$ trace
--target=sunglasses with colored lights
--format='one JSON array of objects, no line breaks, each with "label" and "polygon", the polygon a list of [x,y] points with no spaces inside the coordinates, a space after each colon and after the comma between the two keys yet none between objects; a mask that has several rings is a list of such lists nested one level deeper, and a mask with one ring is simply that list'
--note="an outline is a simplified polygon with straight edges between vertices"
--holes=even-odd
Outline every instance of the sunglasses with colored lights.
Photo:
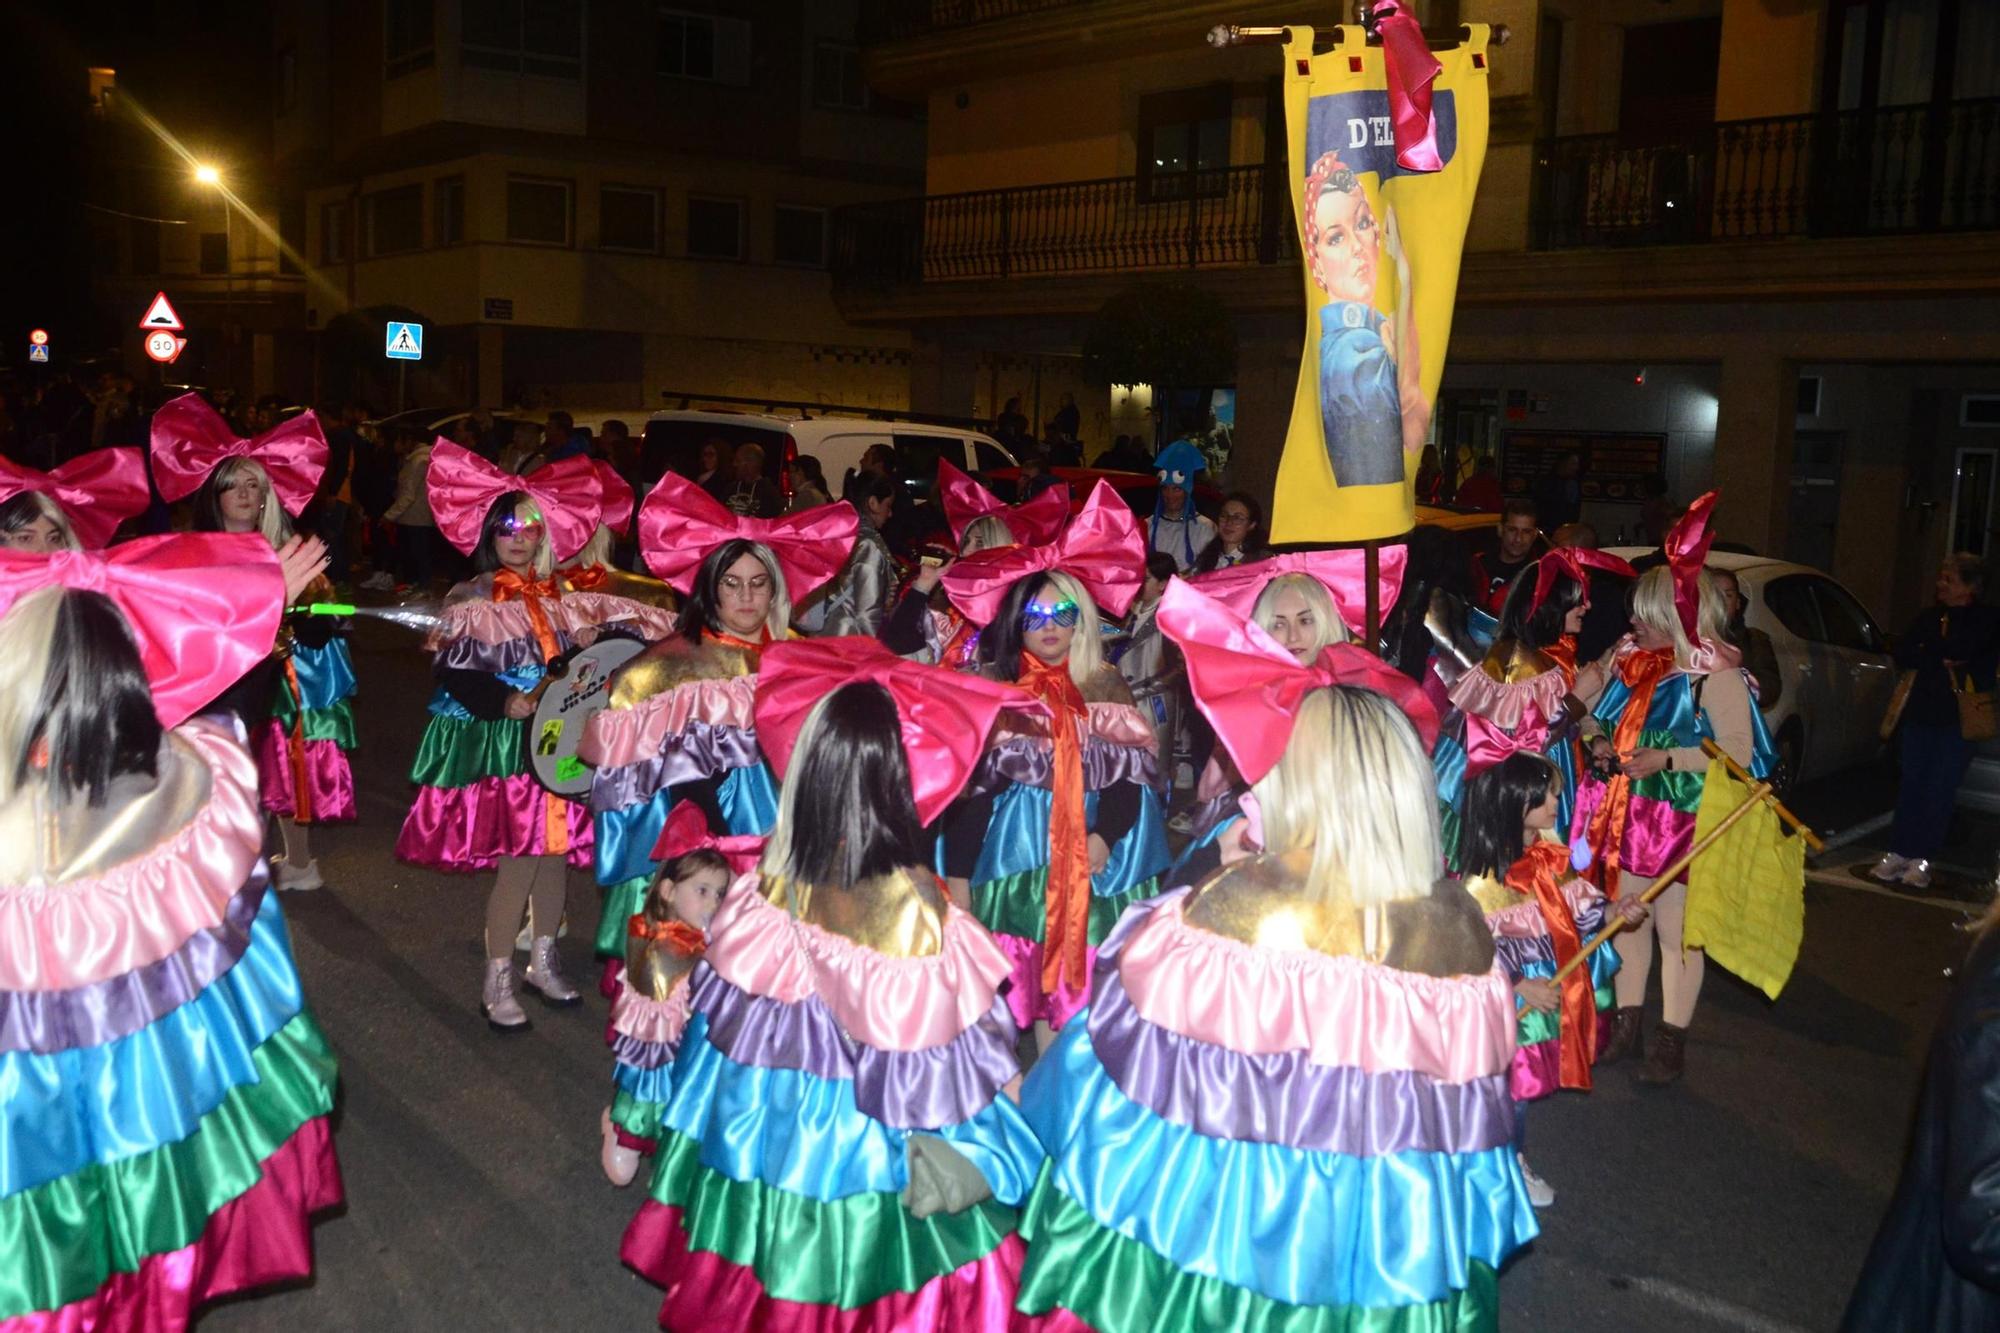
[{"label": "sunglasses with colored lights", "polygon": [[530,540],[539,540],[545,532],[544,524],[537,521],[522,521],[511,517],[502,520],[497,528],[497,534],[501,536],[520,538]]},{"label": "sunglasses with colored lights", "polygon": [[1033,632],[1051,624],[1063,628],[1072,628],[1080,621],[1080,611],[1078,605],[1073,599],[1065,598],[1057,603],[1028,602],[1022,609],[1022,629],[1027,632]]}]

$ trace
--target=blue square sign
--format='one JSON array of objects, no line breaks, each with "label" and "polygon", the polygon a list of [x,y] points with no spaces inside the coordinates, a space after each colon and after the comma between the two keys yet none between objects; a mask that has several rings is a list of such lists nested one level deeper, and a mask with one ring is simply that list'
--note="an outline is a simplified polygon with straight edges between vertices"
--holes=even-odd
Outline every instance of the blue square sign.
[{"label": "blue square sign", "polygon": [[390,359],[413,361],[422,360],[423,325],[417,323],[387,322],[385,356]]}]

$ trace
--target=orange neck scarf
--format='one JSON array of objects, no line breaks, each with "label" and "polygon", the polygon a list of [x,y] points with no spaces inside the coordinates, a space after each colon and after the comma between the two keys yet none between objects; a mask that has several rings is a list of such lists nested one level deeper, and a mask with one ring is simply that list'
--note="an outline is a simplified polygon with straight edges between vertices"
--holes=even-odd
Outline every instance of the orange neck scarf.
[{"label": "orange neck scarf", "polygon": [[[561,654],[561,645],[543,604],[545,600],[559,600],[561,593],[556,579],[530,580],[511,570],[503,569],[494,575],[492,598],[498,604],[518,599],[524,601],[531,627],[546,664]],[[550,854],[565,854],[571,849],[568,828],[567,802],[553,793],[543,790],[545,851]]]},{"label": "orange neck scarf", "polygon": [[724,630],[705,630],[703,636],[705,641],[744,650],[751,655],[753,663],[760,657],[761,651],[774,640],[767,625],[759,630],[759,638],[753,641],[742,638]]},{"label": "orange neck scarf", "polygon": [[1079,991],[1087,981],[1088,922],[1091,884],[1082,766],[1082,729],[1088,714],[1081,692],[1071,677],[1067,661],[1050,665],[1024,650],[1018,684],[1050,709],[1053,745],[1052,802],[1041,986],[1051,993],[1066,984]]},{"label": "orange neck scarf", "polygon": [[571,592],[597,591],[609,583],[611,577],[600,563],[587,566],[573,567],[562,572],[562,579]]},{"label": "orange neck scarf", "polygon": [[631,916],[628,922],[628,935],[633,938],[645,939],[664,945],[668,951],[679,957],[699,958],[705,953],[706,939],[704,932],[688,923],[673,918],[653,920],[641,913]]},{"label": "orange neck scarf", "polygon": [[1576,647],[1574,638],[1566,633],[1554,643],[1542,649],[1543,653],[1562,670],[1566,687],[1574,688],[1576,676]]},{"label": "orange neck scarf", "polygon": [[[1657,685],[1675,670],[1674,654],[1669,650],[1634,650],[1616,659],[1615,668],[1630,691],[1611,738],[1615,749],[1622,756],[1638,746]],[[1612,777],[1588,827],[1588,838],[1599,868],[1601,886],[1608,899],[1616,900],[1618,892],[1618,869],[1622,839],[1629,815],[1631,780],[1621,772]]]},{"label": "orange neck scarf", "polygon": [[[1578,954],[1582,945],[1576,923],[1561,888],[1570,871],[1569,848],[1559,842],[1535,841],[1505,874],[1509,886],[1534,898],[1550,936],[1558,969]],[[1589,1090],[1596,1047],[1596,1017],[1594,984],[1588,967],[1577,967],[1560,982],[1559,1025],[1559,1087]]]}]

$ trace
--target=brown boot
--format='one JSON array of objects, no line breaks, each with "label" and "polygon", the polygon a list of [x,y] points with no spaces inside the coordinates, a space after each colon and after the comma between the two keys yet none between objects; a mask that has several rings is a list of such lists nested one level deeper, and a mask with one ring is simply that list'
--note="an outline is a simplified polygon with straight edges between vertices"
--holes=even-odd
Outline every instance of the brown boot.
[{"label": "brown boot", "polygon": [[1596,1061],[1597,1065],[1607,1065],[1636,1054],[1641,1042],[1643,1009],[1638,1006],[1617,1008],[1613,1013],[1609,1029],[1599,1050]]},{"label": "brown boot", "polygon": [[1656,1028],[1648,1060],[1635,1074],[1636,1081],[1646,1087],[1664,1087],[1678,1080],[1683,1074],[1686,1035],[1687,1029],[1662,1022]]}]

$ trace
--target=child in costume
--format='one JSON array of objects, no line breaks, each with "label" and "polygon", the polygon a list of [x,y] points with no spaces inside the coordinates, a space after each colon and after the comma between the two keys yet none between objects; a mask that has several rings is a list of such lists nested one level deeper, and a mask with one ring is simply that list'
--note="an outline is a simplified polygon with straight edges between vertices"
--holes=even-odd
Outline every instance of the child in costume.
[{"label": "child in costume", "polygon": [[1479,666],[1456,677],[1447,694],[1453,709],[1433,754],[1448,863],[1456,865],[1464,796],[1467,780],[1513,752],[1542,752],[1554,763],[1561,778],[1558,828],[1567,831],[1573,811],[1577,769],[1576,724],[1602,694],[1608,675],[1602,664],[1576,662],[1575,638],[1590,607],[1588,591],[1591,568],[1633,578],[1635,573],[1624,561],[1585,548],[1554,548],[1521,573],[1508,590],[1500,612],[1497,633]]},{"label": "child in costume", "polygon": [[523,477],[501,472],[470,451],[441,439],[433,449],[428,480],[433,513],[446,540],[474,557],[477,576],[452,590],[430,642],[438,685],[411,773],[419,792],[397,840],[396,855],[405,861],[449,872],[498,871],[486,907],[482,1008],[495,1031],[517,1032],[530,1026],[517,997],[513,954],[524,911],[529,914],[530,960],[524,980],[551,1005],[574,1005],[581,997],[560,971],[555,938],[566,894],[564,863],[588,865],[592,835],[585,807],[544,790],[530,773],[522,732],[549,663],[571,649],[589,645],[611,624],[645,639],[671,633],[673,618],[662,610],[608,594],[569,588],[553,574],[555,559],[579,550],[597,525],[600,490],[586,458],[569,457]]},{"label": "child in costume", "polygon": [[791,638],[794,603],[839,573],[859,525],[852,506],[837,503],[772,520],[734,514],[686,479],[668,473],[648,496],[639,513],[640,550],[652,571],[686,597],[675,634],[661,640],[615,673],[608,706],[589,719],[578,754],[594,767],[590,803],[596,838],[595,874],[606,894],[595,951],[605,962],[599,987],[614,995],[616,969],[625,952],[623,925],[637,910],[658,864],[652,853],[673,804],[686,799],[701,807],[710,828],[735,836],[762,835],[776,816],[776,788],[763,761],[751,717],[758,660],[768,645]]},{"label": "child in costume", "polygon": [[707,950],[690,981],[688,1018],[661,1123],[650,1197],[624,1235],[624,1262],[666,1289],[659,1320],[666,1329],[721,1333],[771,1329],[946,1329],[993,1333],[1007,1328],[1021,1253],[1014,1220],[1043,1154],[1006,1091],[1018,1076],[1017,1031],[999,994],[1010,964],[976,921],[948,901],[929,867],[925,829],[966,779],[997,713],[1035,704],[1017,689],[901,660],[870,639],[840,638],[772,645],[760,671],[755,721],[772,763],[787,779],[760,871],[737,880],[711,923]]},{"label": "child in costume", "polygon": [[[1520,1007],[1518,1042],[1510,1079],[1517,1110],[1516,1147],[1535,1207],[1553,1204],[1555,1191],[1528,1167],[1524,1156],[1526,1105],[1561,1088],[1589,1091],[1601,1020],[1613,1007],[1612,979],[1620,962],[1614,945],[1607,942],[1558,984],[1553,977],[1607,921],[1606,900],[1593,884],[1572,872],[1572,850],[1557,837],[1562,775],[1546,757],[1523,750],[1510,755],[1472,780],[1465,792],[1462,858],[1467,887],[1480,903]],[[1629,926],[1643,922],[1648,910],[1635,900],[1617,904],[1616,912]]]},{"label": "child in costume", "polygon": [[188,719],[230,682],[269,657],[288,589],[278,562],[260,537],[199,534],[135,539],[110,553],[0,554],[0,863],[0,1141],[0,1214],[6,1218],[0,1321],[6,1328],[183,1330],[210,1301],[312,1275],[311,1218],[344,1198],[328,1117],[334,1103],[336,1060],[305,1002],[277,894],[269,886],[256,766],[229,723]]},{"label": "child in costume", "polygon": [[1171,585],[1158,614],[1186,658],[1195,700],[1248,780],[1262,814],[1262,852],[1130,910],[1101,950],[1092,1002],[1027,1077],[1021,1107],[1051,1155],[1021,1222],[1029,1247],[1017,1308],[1103,1332],[1280,1328],[1310,1333],[1367,1328],[1497,1329],[1497,1270],[1538,1231],[1515,1152],[1507,1073],[1513,1051],[1514,1001],[1478,907],[1457,883],[1438,881],[1436,806],[1417,733],[1383,694],[1334,684],[1322,667],[1300,665],[1261,630],[1183,584]]},{"label": "child in costume", "polygon": [[[357,813],[349,753],[357,743],[351,700],[358,686],[345,634],[335,618],[288,614],[271,661],[239,682],[215,704],[241,718],[258,761],[264,809],[278,820],[285,850],[276,879],[280,890],[313,890],[324,885],[310,846],[311,825],[355,820]],[[192,494],[196,531],[259,532],[281,556],[298,540],[292,522],[311,500],[327,462],[328,446],[315,415],[308,411],[252,439],[237,438],[222,417],[195,393],[169,401],[154,414],[150,433],[154,472],[162,497],[171,503]],[[307,598],[331,600],[331,586],[322,579],[304,592]]]},{"label": "child in costume", "polygon": [[45,473],[0,457],[0,546],[42,555],[55,550],[103,549],[124,520],[143,514],[151,501],[144,460],[138,449],[117,447],[90,451]]},{"label": "child in costume", "polygon": [[[1719,591],[1702,566],[1713,537],[1709,524],[1717,493],[1711,492],[1696,501],[1670,531],[1664,549],[1669,564],[1646,571],[1634,588],[1631,632],[1613,651],[1610,682],[1583,729],[1593,764],[1579,786],[1571,839],[1588,842],[1606,895],[1616,899],[1634,898],[1691,846],[1709,764],[1700,742],[1709,738],[1758,779],[1772,772],[1777,758],[1738,652],[1724,637],[1728,617]],[[1681,944],[1687,889],[1684,877],[1657,898],[1653,917],[1631,934],[1616,981],[1618,1008],[1600,1060],[1605,1064],[1632,1054],[1640,1045],[1642,1012],[1657,932],[1662,974],[1662,1020],[1638,1079],[1646,1087],[1677,1081],[1683,1071],[1686,1036],[1698,1000],[1705,962],[1703,952]]]},{"label": "child in costume", "polygon": [[1144,560],[1133,518],[1106,483],[1100,481],[1075,522],[1055,546],[994,548],[960,560],[944,574],[944,588],[968,619],[981,625],[979,671],[991,679],[1018,683],[1047,706],[1045,717],[1004,719],[964,796],[949,814],[939,851],[954,894],[999,940],[1016,965],[1009,997],[1018,1023],[1045,1041],[1088,997],[1090,954],[1128,904],[1156,893],[1170,859],[1159,798],[1154,734],[1116,669],[1101,661],[1098,606],[1121,615],[1139,588]]}]

